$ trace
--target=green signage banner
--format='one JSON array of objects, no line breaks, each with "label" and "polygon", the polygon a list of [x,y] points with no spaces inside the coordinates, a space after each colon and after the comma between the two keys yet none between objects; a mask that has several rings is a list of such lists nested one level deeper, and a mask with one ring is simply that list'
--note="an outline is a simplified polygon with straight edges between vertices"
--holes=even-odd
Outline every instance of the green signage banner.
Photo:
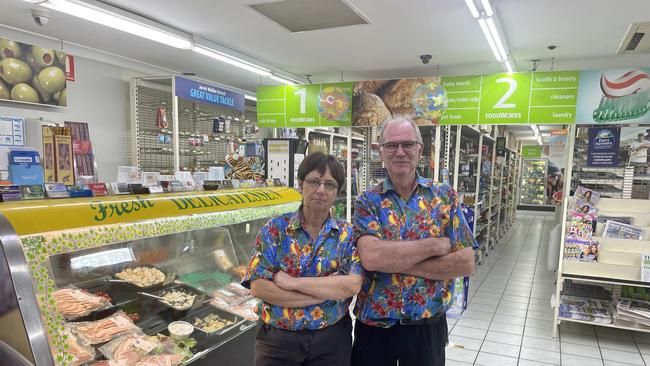
[{"label": "green signage banner", "polygon": [[542,146],[536,145],[531,145],[527,146],[522,146],[522,157],[525,158],[541,158],[542,154]]},{"label": "green signage banner", "polygon": [[341,126],[351,126],[351,107],[353,83],[310,84],[286,86],[258,87],[257,92],[257,104],[258,126],[269,128],[298,127]]},{"label": "green signage banner", "polygon": [[446,112],[440,119],[440,124],[512,124],[553,123],[566,124],[575,122],[578,88],[580,71],[561,71],[559,72],[540,72],[506,73],[478,76],[466,76],[442,77],[442,83],[448,93],[448,107]]}]

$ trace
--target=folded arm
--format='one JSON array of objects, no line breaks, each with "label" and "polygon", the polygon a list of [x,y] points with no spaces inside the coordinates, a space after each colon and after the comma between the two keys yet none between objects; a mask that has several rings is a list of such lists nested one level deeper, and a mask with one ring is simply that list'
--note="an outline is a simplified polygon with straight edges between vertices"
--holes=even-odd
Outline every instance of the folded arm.
[{"label": "folded arm", "polygon": [[250,284],[252,295],[270,304],[282,307],[294,308],[295,307],[302,307],[319,304],[325,301],[324,299],[320,298],[297,291],[289,291],[279,287],[271,281],[266,279],[258,279],[252,281]]},{"label": "folded arm", "polygon": [[451,252],[451,243],[448,237],[440,237],[430,238],[408,241],[400,241],[382,240],[372,235],[363,235],[357,241],[357,246],[363,267],[370,271],[376,271],[388,273],[405,273],[406,270],[429,258],[447,255]]},{"label": "folded arm", "polygon": [[324,277],[301,277],[295,278],[282,271],[277,273],[274,278],[274,283],[281,288],[290,291],[296,291],[322,299],[337,301],[343,300],[351,297],[357,294],[360,290],[363,279],[361,275],[332,275]]},{"label": "folded arm", "polygon": [[434,280],[442,280],[473,275],[475,267],[474,251],[472,247],[467,247],[443,256],[426,259],[401,272],[402,273],[424,278]]}]

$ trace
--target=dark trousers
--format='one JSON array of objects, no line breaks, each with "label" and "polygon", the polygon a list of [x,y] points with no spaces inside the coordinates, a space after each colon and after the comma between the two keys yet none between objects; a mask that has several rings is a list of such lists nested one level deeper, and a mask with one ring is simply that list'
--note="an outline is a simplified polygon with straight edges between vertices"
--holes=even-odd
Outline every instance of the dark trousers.
[{"label": "dark trousers", "polygon": [[355,336],[352,354],[352,366],[395,366],[399,359],[399,366],[445,366],[445,349],[448,338],[446,317],[444,313],[440,313],[425,324],[415,325],[404,325],[398,324],[389,328],[371,327],[356,320],[355,327]]},{"label": "dark trousers", "polygon": [[296,331],[284,330],[263,324],[259,325],[255,349],[255,366],[327,366],[350,366],[352,343],[352,326],[350,317],[347,315],[335,324],[321,330],[308,330]]}]

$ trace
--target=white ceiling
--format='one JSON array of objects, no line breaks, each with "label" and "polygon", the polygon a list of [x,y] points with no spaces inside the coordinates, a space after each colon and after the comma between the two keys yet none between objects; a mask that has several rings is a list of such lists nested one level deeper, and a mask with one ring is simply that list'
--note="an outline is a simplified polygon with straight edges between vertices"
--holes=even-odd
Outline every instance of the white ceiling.
[{"label": "white ceiling", "polygon": [[[471,16],[463,0],[347,0],[371,24],[297,33],[291,33],[248,7],[247,4],[269,2],[260,0],[189,0],[183,1],[137,0],[106,0],[106,2],[187,32],[226,46],[280,68],[299,74],[313,74],[313,82],[338,81],[342,70],[345,80],[422,76],[435,74],[439,64],[441,75],[490,73],[503,71],[495,60],[476,22]],[[555,57],[555,70],[650,66],[650,55],[615,55],[616,51],[631,22],[650,20],[650,0],[492,0],[519,71],[530,70],[530,59],[543,58],[538,70],[549,70],[551,57]],[[272,81],[215,61],[189,51],[182,51],[55,12],[51,23],[44,27],[35,25],[29,12],[33,5],[20,0],[0,0],[0,23],[102,50],[180,72],[194,72],[200,77],[252,91],[260,84],[277,84]],[[421,65],[419,54],[433,54],[430,65]],[[557,50],[550,51],[545,47],[557,44]]]}]

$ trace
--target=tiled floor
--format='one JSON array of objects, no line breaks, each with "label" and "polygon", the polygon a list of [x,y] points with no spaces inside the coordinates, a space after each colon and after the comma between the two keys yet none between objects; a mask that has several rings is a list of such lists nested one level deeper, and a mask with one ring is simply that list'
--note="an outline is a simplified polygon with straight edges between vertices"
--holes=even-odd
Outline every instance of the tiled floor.
[{"label": "tiled floor", "polygon": [[446,351],[447,366],[473,365],[522,366],[546,366],[550,365],[581,366],[611,366],[650,365],[650,334],[624,331],[575,323],[562,323],[558,337],[552,338],[553,316],[550,299],[555,290],[555,273],[546,269],[548,235],[553,226],[554,216],[544,213],[519,212],[517,220],[497,245],[483,261],[470,281],[470,297],[467,309],[459,319],[448,318],[452,346]]}]

